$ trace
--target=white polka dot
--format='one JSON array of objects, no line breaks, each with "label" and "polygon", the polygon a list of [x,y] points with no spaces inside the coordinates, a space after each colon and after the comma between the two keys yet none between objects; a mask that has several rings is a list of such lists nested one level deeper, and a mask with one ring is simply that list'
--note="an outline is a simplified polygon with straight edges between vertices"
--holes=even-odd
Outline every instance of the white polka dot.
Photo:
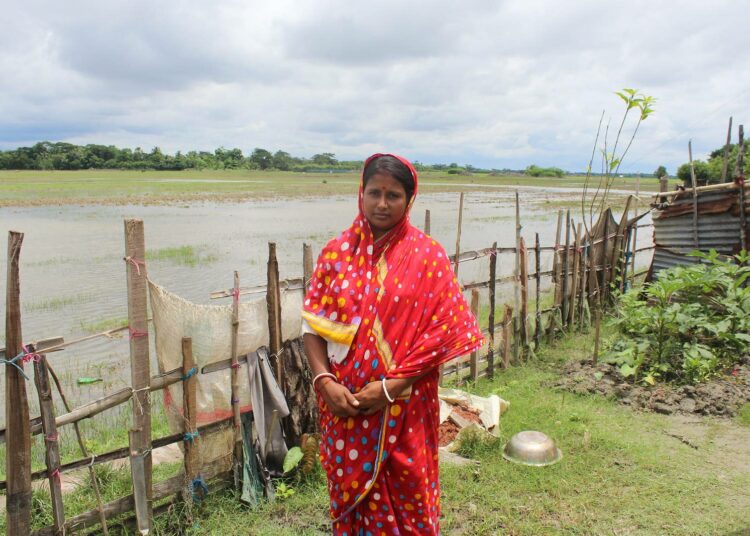
[{"label": "white polka dot", "polygon": [[348,280],[344,280],[341,285],[342,289],[345,289],[349,287],[349,282]]},{"label": "white polka dot", "polygon": [[350,460],[356,460],[358,457],[358,452],[356,449],[352,449],[349,453],[348,457],[349,455]]},{"label": "white polka dot", "polygon": [[364,420],[362,424],[363,428],[367,429],[368,427],[369,429],[369,422],[368,420]]},{"label": "white polka dot", "polygon": [[379,493],[375,492],[373,495],[374,500],[376,500],[376,501],[380,499],[381,495]]},{"label": "white polka dot", "polygon": [[349,249],[349,244],[348,242],[344,242],[341,246],[341,251],[345,251]]},{"label": "white polka dot", "polygon": [[337,476],[342,477],[343,475],[343,471],[340,467],[336,472]]},{"label": "white polka dot", "polygon": [[397,438],[396,437],[395,435],[390,435],[392,436],[389,436],[388,440],[391,444],[395,443]]},{"label": "white polka dot", "polygon": [[367,253],[370,254],[374,253],[373,252],[373,247],[372,245],[368,245],[367,249]]},{"label": "white polka dot", "polygon": [[335,445],[337,450],[343,450],[344,446],[344,442],[342,439],[338,439],[340,440],[337,440],[336,445]]}]

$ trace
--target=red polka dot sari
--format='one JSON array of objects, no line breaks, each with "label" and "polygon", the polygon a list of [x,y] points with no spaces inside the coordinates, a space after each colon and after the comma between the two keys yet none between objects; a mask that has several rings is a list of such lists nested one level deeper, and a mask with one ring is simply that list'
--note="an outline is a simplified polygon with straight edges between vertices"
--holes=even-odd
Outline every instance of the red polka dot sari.
[{"label": "red polka dot sari", "polygon": [[[439,534],[440,492],[438,477],[438,365],[478,348],[484,340],[463,296],[443,247],[409,223],[408,215],[416,195],[417,173],[408,161],[397,156],[412,172],[416,187],[403,220],[376,243],[363,213],[363,185],[359,192],[359,213],[352,226],[327,244],[320,256],[303,305],[303,317],[314,331],[328,341],[350,346],[345,360],[329,365],[339,382],[355,393],[369,383],[384,378],[423,376],[382,411],[373,415],[340,418],[333,415],[319,396],[322,435],[321,458],[328,477],[333,534],[347,536],[413,534],[426,535]],[[364,166],[379,155],[373,155]]]}]

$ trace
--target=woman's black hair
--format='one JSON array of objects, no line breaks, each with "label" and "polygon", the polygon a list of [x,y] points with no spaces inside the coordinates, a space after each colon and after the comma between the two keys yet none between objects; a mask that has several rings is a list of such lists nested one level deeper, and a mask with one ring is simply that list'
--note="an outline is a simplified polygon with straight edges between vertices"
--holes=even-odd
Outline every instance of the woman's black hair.
[{"label": "woman's black hair", "polygon": [[413,176],[409,168],[398,159],[389,155],[383,155],[372,160],[367,166],[364,171],[363,180],[363,186],[366,186],[370,178],[377,174],[382,174],[389,175],[396,179],[404,188],[406,192],[408,202],[414,194],[415,185]]}]

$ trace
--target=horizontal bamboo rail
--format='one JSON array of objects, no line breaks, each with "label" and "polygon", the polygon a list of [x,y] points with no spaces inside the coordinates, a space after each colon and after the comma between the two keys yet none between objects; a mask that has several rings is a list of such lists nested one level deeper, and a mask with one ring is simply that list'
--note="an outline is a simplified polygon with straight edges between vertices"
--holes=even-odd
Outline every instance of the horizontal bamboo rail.
[{"label": "horizontal bamboo rail", "polygon": [[[75,470],[110,462],[128,457],[129,455],[129,447],[123,447],[114,450],[69,462],[59,467],[59,473],[64,474]],[[201,426],[197,428],[199,435],[206,436],[231,425],[232,418],[231,417]],[[156,449],[183,441],[185,437],[183,433],[175,433],[152,441],[152,449]],[[47,469],[33,472],[31,476],[32,481],[45,479],[49,476]],[[0,490],[6,490],[6,481],[0,481]]]}]

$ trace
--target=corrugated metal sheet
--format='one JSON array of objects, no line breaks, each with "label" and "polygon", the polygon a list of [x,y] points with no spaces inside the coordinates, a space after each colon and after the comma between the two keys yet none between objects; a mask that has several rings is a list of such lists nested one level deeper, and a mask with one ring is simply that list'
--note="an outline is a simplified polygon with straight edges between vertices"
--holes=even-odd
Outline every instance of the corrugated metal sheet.
[{"label": "corrugated metal sheet", "polygon": [[678,198],[668,205],[655,210],[653,214],[655,248],[651,271],[652,278],[658,271],[677,265],[684,265],[699,262],[696,258],[686,256],[686,254],[696,249],[703,251],[714,249],[723,255],[731,255],[740,250],[740,235],[739,200],[736,190],[703,191],[698,193],[698,241],[697,248],[694,241],[692,208],[693,200],[691,196]]}]

